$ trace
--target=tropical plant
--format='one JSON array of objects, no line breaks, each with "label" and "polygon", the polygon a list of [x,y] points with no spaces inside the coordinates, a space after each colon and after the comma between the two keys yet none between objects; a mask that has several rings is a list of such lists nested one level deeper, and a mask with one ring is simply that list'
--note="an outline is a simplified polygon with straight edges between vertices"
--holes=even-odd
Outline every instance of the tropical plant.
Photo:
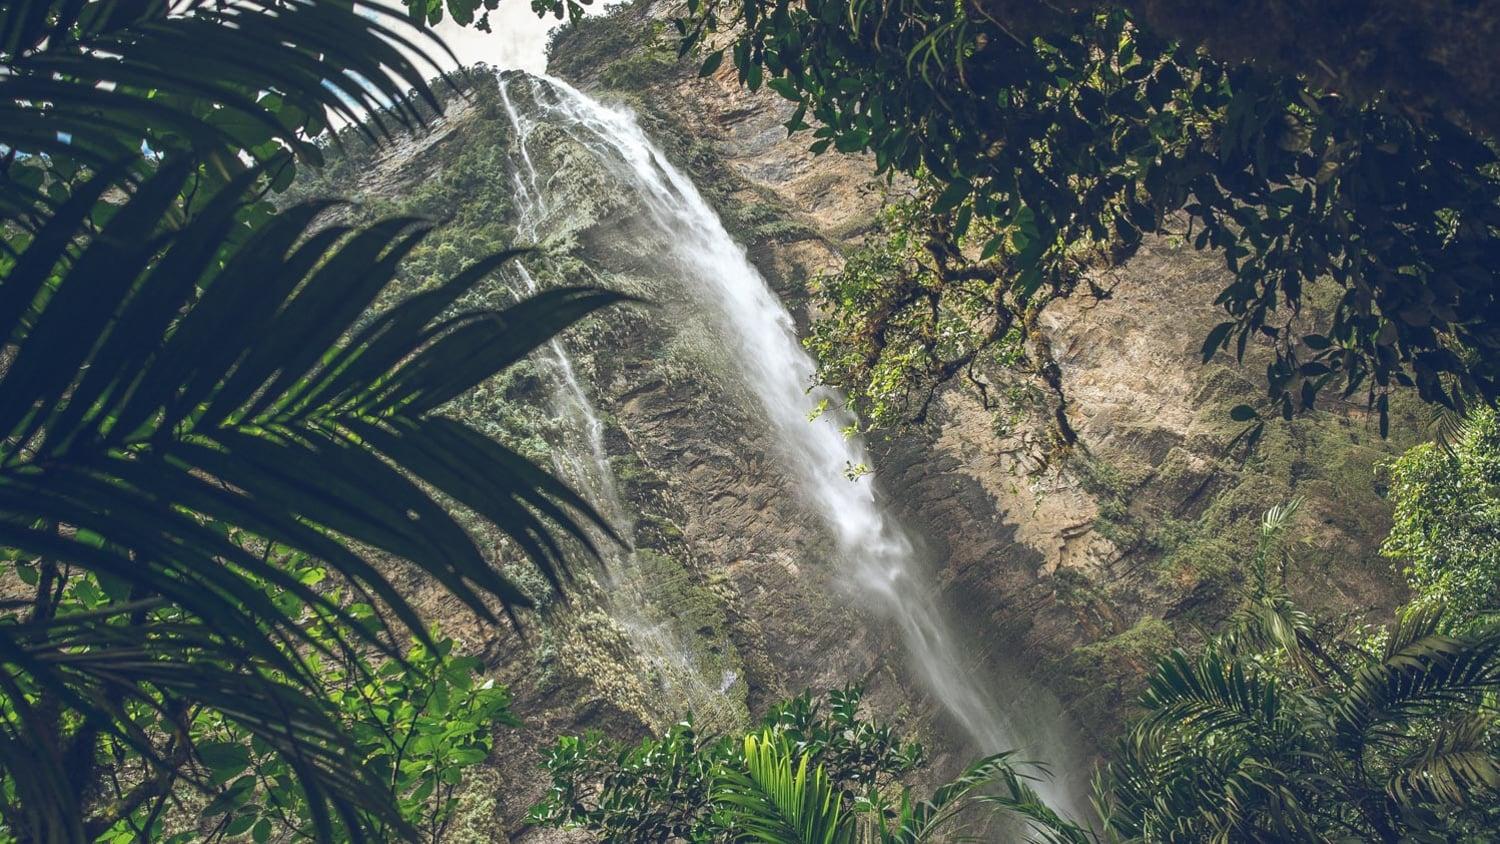
[{"label": "tropical plant", "polygon": [[[405,217],[355,227],[336,221],[335,203],[312,199],[277,210],[265,196],[289,182],[295,161],[319,161],[317,137],[335,115],[373,139],[424,120],[418,104],[441,108],[419,65],[438,43],[373,2],[60,0],[10,4],[0,11],[0,236],[0,542],[18,577],[6,582],[0,640],[0,817],[8,834],[32,841],[91,841],[180,783],[220,789],[212,775],[229,752],[194,727],[213,720],[265,767],[279,759],[275,786],[300,793],[301,828],[316,838],[416,835],[399,804],[403,786],[379,765],[349,765],[365,753],[340,708],[337,691],[364,688],[389,664],[414,673],[439,644],[389,576],[398,558],[414,565],[488,620],[532,603],[450,511],[470,509],[495,531],[494,547],[526,555],[556,589],[567,576],[565,541],[592,548],[584,522],[609,530],[571,490],[507,448],[442,415],[444,404],[518,359],[567,325],[618,298],[596,290],[557,290],[500,310],[455,311],[455,300],[515,253],[480,256],[427,291],[372,317],[366,310],[433,224]],[[336,586],[307,581],[276,559],[285,553],[319,560]],[[319,669],[332,661],[351,671],[335,689]],[[139,781],[115,777],[130,758]],[[404,630],[417,637],[418,652],[403,649]]]},{"label": "tropical plant", "polygon": [[703,740],[687,721],[632,748],[623,748],[595,734],[562,737],[546,762],[553,783],[546,797],[531,810],[531,824],[587,830],[609,841],[758,841],[785,844],[856,842],[915,844],[958,832],[994,811],[1051,824],[1046,840],[1071,841],[1084,832],[1046,808],[1029,784],[1025,765],[1006,752],[981,760],[922,800],[900,782],[924,761],[920,745],[901,740],[890,728],[860,716],[861,690],[851,687],[828,693],[825,707],[804,694],[774,707],[758,727],[741,736]]},{"label": "tropical plant", "polygon": [[1403,564],[1405,574],[1420,602],[1448,607],[1450,620],[1466,623],[1487,623],[1500,613],[1500,415],[1491,407],[1477,406],[1447,426],[1447,439],[1413,447],[1388,467],[1389,497],[1395,506],[1392,529],[1381,548],[1383,554]]},{"label": "tropical plant", "polygon": [[1417,608],[1382,633],[1383,645],[1339,642],[1341,666],[1299,662],[1297,668],[1278,668],[1267,655],[1213,645],[1196,657],[1177,651],[1158,667],[1142,700],[1148,714],[1121,744],[1109,768],[1102,803],[1108,833],[1126,840],[1171,841],[1482,840],[1500,818],[1500,761],[1495,740],[1494,696],[1500,689],[1500,631],[1493,628],[1454,638],[1440,633],[1438,613]]},{"label": "tropical plant", "polygon": [[[307,657],[340,730],[350,738],[348,764],[363,768],[384,784],[402,819],[428,840],[435,840],[454,818],[463,772],[488,756],[494,724],[516,724],[509,712],[509,692],[480,675],[479,659],[454,653],[454,642],[431,631],[431,646],[413,643],[400,659],[344,650],[329,658],[314,652]],[[109,734],[101,738],[110,762],[102,788],[107,798],[86,824],[94,841],[112,842],[213,840],[247,834],[252,841],[312,839],[312,807],[288,759],[221,711],[162,697],[147,706],[137,702],[124,708],[147,733],[154,719],[174,721],[159,728],[170,752],[180,754],[185,764],[160,770]],[[317,586],[337,602],[350,599],[325,566],[296,553],[271,548],[266,560],[305,584]],[[111,601],[96,577],[80,572],[63,589],[58,615],[68,617],[107,607]],[[312,618],[307,623],[308,634],[331,650],[353,634],[332,621]],[[262,582],[268,599],[288,615],[307,607],[296,595]],[[351,601],[349,615],[370,628],[377,623],[373,606]],[[153,614],[153,623],[172,623],[184,617],[180,611],[165,607]],[[370,818],[375,838],[390,838],[392,831],[378,818]],[[182,800],[184,784],[206,796],[200,801]]]},{"label": "tropical plant", "polygon": [[[732,821],[721,809],[720,773],[741,758],[743,742],[725,737],[701,737],[690,720],[672,726],[662,735],[627,749],[603,738],[598,732],[561,737],[545,762],[553,784],[544,799],[533,807],[528,820],[535,825],[585,828],[611,841],[717,840],[731,833]],[[825,701],[815,703],[808,693],[773,706],[754,735],[768,734],[774,742],[783,739],[827,778],[842,795],[882,786],[915,769],[924,758],[921,745],[903,741],[889,728],[859,716],[861,691],[853,687],[829,692]]]},{"label": "tropical plant", "polygon": [[[1225,318],[1204,338],[1204,358],[1230,349],[1243,358],[1252,338],[1272,348],[1266,408],[1289,416],[1327,391],[1367,398],[1385,421],[1391,386],[1413,384],[1430,402],[1452,402],[1452,386],[1492,399],[1500,392],[1494,323],[1500,238],[1500,177],[1491,145],[1460,118],[1414,113],[1376,89],[1352,96],[1192,44],[1175,43],[1133,16],[1145,4],[1120,1],[1040,4],[817,0],[735,3],[692,0],[676,24],[684,53],[707,44],[701,73],[715,73],[730,57],[740,82],[752,90],[767,86],[795,104],[787,130],[810,132],[813,151],[869,152],[880,172],[912,174],[926,185],[924,225],[914,233],[932,253],[918,285],[897,274],[888,293],[850,300],[834,318],[851,327],[852,342],[871,346],[861,366],[831,372],[839,386],[880,397],[905,384],[920,402],[932,383],[964,375],[975,355],[1018,329],[1026,339],[1049,301],[1076,293],[1100,294],[1088,269],[1130,256],[1150,233],[1168,230],[1193,246],[1222,254],[1228,279],[1216,296]],[[932,322],[963,328],[909,341],[907,327]],[[1046,350],[1035,350],[1037,368],[1047,369]],[[1244,422],[1262,413],[1245,406]]]},{"label": "tropical plant", "polygon": [[1266,511],[1243,602],[1222,633],[1193,655],[1179,649],[1159,662],[1140,701],[1145,713],[1121,743],[1098,785],[1098,802],[1108,840],[1181,841],[1471,840],[1500,817],[1500,748],[1493,700],[1500,687],[1500,628],[1474,624],[1466,636],[1443,635],[1442,604],[1419,604],[1407,610],[1393,627],[1372,632],[1339,635],[1300,610],[1286,592],[1285,572],[1290,559],[1288,531],[1301,505],[1297,499]]},{"label": "tropical plant", "polygon": [[743,766],[725,765],[718,770],[714,798],[719,807],[731,817],[730,825],[738,831],[737,839],[779,844],[849,844],[855,831],[845,811],[844,802],[835,789],[822,765],[810,766],[811,759],[808,753],[793,753],[782,736],[768,730],[762,733],[745,736],[740,758]]}]

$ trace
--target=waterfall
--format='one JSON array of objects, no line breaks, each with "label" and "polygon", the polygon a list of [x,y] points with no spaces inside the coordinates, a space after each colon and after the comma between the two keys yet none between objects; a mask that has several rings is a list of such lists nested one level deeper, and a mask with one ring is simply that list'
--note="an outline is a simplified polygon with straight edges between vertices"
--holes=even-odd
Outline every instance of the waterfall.
[{"label": "waterfall", "polygon": [[[605,557],[611,617],[622,627],[636,655],[648,665],[663,684],[665,714],[676,717],[688,710],[710,725],[724,730],[741,718],[724,696],[737,678],[730,673],[707,679],[682,635],[668,621],[652,619],[668,613],[654,612],[649,587],[638,569],[635,551],[602,541],[597,545]],[[551,452],[555,466],[623,537],[633,533],[633,518],[621,495],[605,443],[605,424],[579,377],[569,353],[557,337],[548,342],[538,363],[550,384],[550,404],[570,440]],[[520,116],[509,96],[508,80],[500,79],[501,99],[516,135],[517,166],[511,172],[518,210],[517,233],[523,242],[537,243],[539,227],[550,213],[527,145],[532,126]],[[512,263],[521,291],[536,293],[540,287],[523,259]]]},{"label": "waterfall", "polygon": [[[778,458],[834,538],[846,577],[871,608],[895,625],[906,648],[910,668],[980,752],[1022,748],[1028,755],[1082,771],[1070,753],[1060,705],[1017,677],[1007,679],[1012,699],[1007,706],[992,698],[979,665],[969,661],[948,622],[935,587],[904,528],[877,500],[874,472],[851,472],[872,462],[860,437],[845,435],[851,422],[836,394],[815,385],[815,365],[801,345],[790,314],[693,184],[649,139],[629,112],[600,104],[560,79],[503,75],[501,92],[513,80],[526,79],[539,121],[559,129],[590,152],[624,186],[639,196],[650,225],[660,232],[666,253],[659,258],[677,272],[689,295],[714,322],[782,450]],[[1077,785],[1040,782],[1037,790],[1063,812],[1080,816]]]}]

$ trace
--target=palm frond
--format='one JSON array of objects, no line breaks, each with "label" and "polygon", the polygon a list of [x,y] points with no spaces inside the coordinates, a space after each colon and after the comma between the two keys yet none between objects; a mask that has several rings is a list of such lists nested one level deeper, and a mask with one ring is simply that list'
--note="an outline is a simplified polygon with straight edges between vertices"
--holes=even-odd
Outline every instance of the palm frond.
[{"label": "palm frond", "polygon": [[1281,686],[1276,680],[1211,647],[1195,659],[1190,659],[1184,651],[1176,650],[1160,661],[1140,701],[1148,711],[1147,724],[1159,724],[1180,727],[1204,733],[1236,726],[1269,727],[1278,723],[1282,714],[1283,700]]},{"label": "palm frond", "polygon": [[1333,724],[1340,747],[1357,758],[1369,742],[1384,742],[1391,727],[1398,735],[1405,720],[1439,712],[1455,705],[1474,705],[1486,694],[1500,690],[1500,628],[1492,627],[1456,638],[1437,633],[1441,607],[1417,607],[1407,612],[1393,630],[1381,658],[1359,668],[1348,688],[1341,691],[1332,705]]},{"label": "palm frond", "polygon": [[1263,597],[1272,591],[1271,578],[1273,564],[1280,581],[1284,582],[1290,559],[1286,546],[1286,533],[1302,506],[1304,500],[1299,496],[1269,508],[1262,516],[1255,555],[1252,561],[1252,566],[1257,579],[1257,597]]},{"label": "palm frond", "polygon": [[[468,506],[508,537],[557,586],[569,570],[559,532],[592,549],[587,523],[613,537],[610,527],[576,494],[513,451],[438,413],[446,402],[510,364],[571,323],[622,297],[596,289],[556,289],[502,310],[449,315],[457,298],[516,253],[489,255],[436,289],[410,299],[363,325],[363,315],[429,226],[402,218],[358,229],[315,227],[325,202],[288,208],[225,256],[219,247],[259,170],[247,169],[179,228],[161,224],[192,169],[186,159],[166,163],[131,192],[101,231],[89,236],[81,209],[113,182],[105,171],[83,186],[75,209],[49,218],[18,257],[0,291],[0,331],[16,352],[0,378],[0,546],[92,572],[179,608],[191,622],[191,640],[153,639],[140,653],[172,651],[180,660],[134,659],[126,642],[97,643],[99,657],[57,658],[61,641],[6,639],[0,658],[34,687],[47,687],[118,730],[120,719],[88,705],[100,689],[167,690],[221,710],[293,757],[308,790],[344,815],[373,805],[356,772],[338,763],[338,738],[292,687],[317,681],[296,655],[323,646],[268,599],[263,583],[280,589],[389,652],[389,643],[328,598],[217,529],[225,524],[329,562],[369,603],[387,608],[419,638],[428,635],[415,611],[365,549],[411,561],[486,620],[531,604],[531,598],[499,572],[437,496]],[[6,761],[65,776],[64,759],[36,760],[43,750],[22,740],[33,725],[19,703],[0,751]],[[36,806],[47,831],[72,813],[65,788]],[[289,677],[286,688],[256,678],[267,670]],[[210,664],[225,659],[244,668],[226,673]]]},{"label": "palm frond", "polygon": [[1097,798],[1108,831],[1127,840],[1162,841],[1245,840],[1316,840],[1300,831],[1312,828],[1306,808],[1307,796],[1301,792],[1310,779],[1303,764],[1307,752],[1294,737],[1261,736],[1256,730],[1237,730],[1205,735],[1199,732],[1141,725],[1122,741],[1108,768],[1108,791]]},{"label": "palm frond", "polygon": [[[145,760],[166,764],[150,736],[138,727],[128,711],[131,706],[161,709],[164,701],[186,701],[215,710],[240,725],[301,770],[312,803],[359,811],[409,835],[412,831],[391,808],[385,783],[347,762],[355,755],[354,745],[342,731],[323,699],[296,685],[271,678],[266,664],[250,657],[200,622],[151,618],[145,625],[126,620],[141,608],[117,605],[92,617],[61,616],[47,622],[18,625],[0,633],[0,659],[23,669],[25,674],[96,726],[83,732],[111,731]],[[9,755],[23,751],[49,765],[42,781],[68,782],[69,764],[76,763],[43,734],[27,733],[0,721],[0,740]],[[33,811],[71,798],[72,788],[62,788],[50,801],[24,800],[24,805]],[[38,818],[33,829],[56,830],[56,820]],[[95,825],[82,827],[89,840],[103,831]],[[229,663],[204,659],[204,654],[229,656]],[[321,831],[331,838],[333,830],[325,825]],[[81,840],[65,835],[51,840]]]},{"label": "palm frond", "polygon": [[743,747],[743,770],[728,765],[721,771],[716,784],[716,800],[734,811],[737,826],[742,828],[745,839],[773,844],[845,844],[852,841],[854,829],[850,816],[844,813],[841,798],[829,780],[822,766],[811,766],[809,756],[794,754],[773,731],[746,735]]},{"label": "palm frond", "polygon": [[1500,793],[1500,761],[1491,748],[1486,735],[1493,726],[1493,714],[1482,712],[1471,713],[1454,724],[1436,732],[1429,744],[1399,764],[1386,783],[1386,793],[1396,804],[1407,805],[1431,802],[1455,806],[1466,806],[1477,796]]},{"label": "palm frond", "polygon": [[1459,444],[1469,436],[1472,426],[1469,413],[1470,403],[1461,391],[1454,391],[1453,396],[1455,400],[1452,407],[1442,404],[1433,404],[1428,412],[1427,428],[1437,446],[1444,452],[1450,455],[1454,454]]},{"label": "palm frond", "polygon": [[[36,0],[6,5],[0,17],[0,145],[15,153],[59,157],[100,170],[126,158],[141,159],[143,146],[155,153],[187,151],[225,174],[242,169],[237,150],[264,161],[286,149],[307,162],[321,161],[315,139],[337,118],[373,138],[424,123],[419,101],[436,111],[440,104],[426,81],[446,47],[429,33],[409,26],[399,14],[375,2],[326,3],[313,0],[178,0]],[[41,195],[8,178],[0,180],[0,198],[11,209],[29,207]]]},{"label": "palm frond", "polygon": [[1315,683],[1323,685],[1335,677],[1348,680],[1348,672],[1325,651],[1311,616],[1299,609],[1287,595],[1279,591],[1273,591],[1241,607],[1229,620],[1221,640],[1228,651],[1251,653],[1279,652]]},{"label": "palm frond", "polygon": [[[936,790],[930,802],[941,805],[950,805],[970,797],[976,802],[1026,823],[1033,839],[1050,844],[1091,844],[1096,840],[1091,831],[1064,818],[1048,805],[1030,784],[1034,777],[1021,771],[1010,757],[1014,754],[1002,753],[979,761],[956,780]],[[976,789],[990,787],[996,790],[973,795]],[[1040,774],[1046,776],[1046,770],[1038,768]]]}]

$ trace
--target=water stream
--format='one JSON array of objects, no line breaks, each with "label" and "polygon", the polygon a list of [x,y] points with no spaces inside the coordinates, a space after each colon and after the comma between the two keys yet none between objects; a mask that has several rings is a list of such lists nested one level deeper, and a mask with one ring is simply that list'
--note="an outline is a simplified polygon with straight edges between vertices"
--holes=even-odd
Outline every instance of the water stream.
[{"label": "water stream", "polygon": [[[602,541],[597,545],[604,556],[611,618],[623,628],[633,650],[662,686],[664,715],[676,718],[691,710],[700,723],[721,729],[731,727],[740,718],[725,696],[735,676],[706,676],[705,668],[697,663],[682,633],[673,627],[667,614],[654,606],[650,587],[640,571],[635,551]],[[624,538],[632,536],[634,519],[621,494],[605,443],[605,424],[578,375],[570,354],[558,338],[548,342],[538,362],[550,385],[550,405],[569,441],[551,452],[556,467]],[[515,199],[518,207],[517,232],[521,242],[536,243],[540,226],[547,220],[550,210],[540,187],[528,144],[533,125],[518,112],[509,95],[508,80],[501,78],[500,94],[516,136],[516,166],[512,172]],[[525,263],[529,258],[512,263],[521,292],[536,293],[540,287]]]},{"label": "water stream", "polygon": [[[667,253],[660,256],[719,329],[782,450],[779,459],[834,538],[848,580],[868,605],[898,628],[910,669],[981,752],[1015,748],[1067,771],[1075,760],[1059,705],[1019,676],[985,677],[995,666],[980,664],[953,633],[932,579],[905,528],[879,503],[874,472],[851,479],[849,469],[873,464],[861,439],[844,434],[850,423],[837,396],[815,385],[815,365],[802,347],[792,317],[688,177],[678,170],[644,133],[630,112],[601,104],[559,79],[505,74],[501,86],[527,84],[536,119],[561,130],[593,154],[621,185],[638,196],[651,226],[658,230]],[[1039,791],[1055,806],[1079,817],[1080,787],[1067,779],[1039,784]],[[539,190],[534,181],[517,187],[536,200]],[[830,411],[816,412],[826,399]]]}]

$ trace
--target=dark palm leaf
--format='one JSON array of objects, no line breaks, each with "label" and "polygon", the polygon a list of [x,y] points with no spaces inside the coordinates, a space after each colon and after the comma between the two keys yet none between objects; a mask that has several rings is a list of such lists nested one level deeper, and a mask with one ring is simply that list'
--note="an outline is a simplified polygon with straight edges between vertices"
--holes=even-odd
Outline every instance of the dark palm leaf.
[{"label": "dark palm leaf", "polygon": [[[1019,770],[1012,753],[1001,753],[979,760],[954,779],[936,789],[930,798],[913,805],[910,810],[903,809],[899,835],[885,839],[894,844],[913,844],[933,840],[964,811],[970,801],[1026,823],[1032,834],[1029,839],[1052,844],[1088,844],[1095,840],[1089,831],[1063,818],[1044,802],[1029,782],[1034,777]],[[1045,776],[1046,770],[1037,768],[1040,774]]]},{"label": "dark palm leaf", "polygon": [[1437,731],[1428,744],[1399,765],[1387,782],[1386,792],[1397,804],[1410,805],[1431,802],[1457,806],[1468,805],[1476,796],[1500,793],[1500,761],[1488,745],[1487,734],[1493,724],[1492,713],[1475,712]]},{"label": "dark palm leaf", "polygon": [[1176,651],[1160,662],[1141,701],[1149,713],[1122,744],[1110,768],[1111,788],[1107,813],[1113,829],[1149,840],[1198,841],[1233,833],[1247,840],[1305,840],[1308,776],[1305,765],[1311,747],[1299,706],[1304,700],[1234,652],[1211,646],[1195,659]]},{"label": "dark palm leaf", "polygon": [[[22,155],[45,155],[101,169],[130,156],[140,159],[143,144],[156,152],[187,151],[225,174],[242,169],[237,150],[266,161],[284,148],[313,163],[321,159],[314,140],[335,116],[373,137],[386,134],[393,126],[412,127],[424,121],[417,104],[439,105],[426,80],[436,65],[421,66],[407,55],[426,56],[447,50],[434,36],[404,25],[397,13],[372,2],[329,3],[310,0],[231,0],[227,2],[148,0],[32,0],[0,8],[0,110],[0,146]],[[14,179],[0,179],[0,200],[7,211],[32,208],[45,196]]]},{"label": "dark palm leaf", "polygon": [[1359,668],[1348,688],[1339,693],[1332,706],[1333,724],[1340,747],[1357,758],[1371,742],[1382,742],[1392,735],[1400,735],[1402,723],[1411,718],[1439,713],[1456,705],[1472,707],[1486,694],[1500,690],[1500,628],[1494,627],[1456,638],[1437,633],[1442,608],[1419,607],[1406,613],[1392,632],[1381,659]]},{"label": "dark palm leaf", "polygon": [[[320,697],[309,695],[306,689],[204,657],[241,650],[201,623],[150,618],[143,608],[166,605],[149,601],[16,626],[0,632],[0,657],[95,724],[80,733],[111,730],[144,759],[159,760],[163,751],[130,714],[130,707],[162,709],[165,701],[182,701],[213,709],[241,725],[300,769],[311,799],[328,830],[327,803],[335,805],[358,827],[349,810],[357,809],[400,830],[404,823],[381,798],[380,784],[366,779],[363,772],[346,764],[356,753]],[[78,784],[71,781],[70,759],[46,734],[17,729],[14,721],[0,724],[0,756],[34,758],[39,782],[60,784],[44,800],[28,794],[19,804],[33,816],[26,820],[39,840],[91,840],[109,825],[95,821],[82,825],[83,807],[71,804]],[[242,666],[264,667],[264,663],[238,662]],[[26,707],[24,695],[11,698]]]},{"label": "dark palm leaf", "polygon": [[1455,392],[1454,396],[1456,400],[1453,406],[1434,404],[1428,412],[1427,427],[1438,447],[1451,456],[1457,447],[1469,434],[1471,426],[1469,414],[1469,403],[1461,392]]},{"label": "dark palm leaf", "polygon": [[[339,762],[340,739],[319,704],[294,688],[317,683],[297,654],[322,646],[267,598],[264,583],[277,587],[382,648],[387,642],[326,597],[215,528],[224,523],[331,563],[368,602],[388,609],[418,636],[426,636],[422,621],[361,547],[410,560],[486,619],[495,620],[492,597],[506,613],[532,603],[486,556],[435,495],[467,505],[506,535],[557,585],[567,574],[559,530],[590,546],[582,520],[610,530],[577,494],[513,452],[435,411],[580,318],[621,297],[592,289],[555,289],[509,308],[448,316],[456,299],[515,253],[484,257],[449,282],[360,325],[365,312],[428,227],[417,220],[392,220],[355,230],[313,224],[326,202],[290,207],[225,257],[217,248],[260,171],[246,170],[178,229],[160,225],[193,168],[171,160],[135,188],[100,232],[86,236],[83,210],[115,177],[102,171],[37,231],[0,288],[0,332],[17,351],[0,378],[0,547],[85,569],[180,610],[187,620],[181,628],[153,627],[150,640],[101,642],[49,637],[63,628],[9,630],[1,643],[12,705],[0,742],[0,759],[11,771],[36,771],[36,793],[25,795],[40,829],[63,840],[81,840],[69,789],[53,789],[50,778],[68,776],[62,748],[34,727],[43,720],[27,710],[26,693],[43,687],[150,756],[150,742],[129,734],[109,702],[164,694],[217,708],[288,755],[320,809],[324,800],[347,819],[382,807],[378,786]],[[69,636],[100,635],[94,628],[72,627]],[[273,671],[292,685],[265,679]]]},{"label": "dark palm leaf", "polygon": [[1269,727],[1279,721],[1283,705],[1281,689],[1277,681],[1214,649],[1210,649],[1194,660],[1179,650],[1164,658],[1148,681],[1148,687],[1140,702],[1150,711],[1146,722],[1207,732],[1235,726]]},{"label": "dark palm leaf", "polygon": [[1326,651],[1321,643],[1312,617],[1300,610],[1285,592],[1276,590],[1253,599],[1235,613],[1231,618],[1223,638],[1226,649],[1236,653],[1281,653],[1294,665],[1317,684],[1325,683],[1336,677],[1347,680],[1347,672]]}]

